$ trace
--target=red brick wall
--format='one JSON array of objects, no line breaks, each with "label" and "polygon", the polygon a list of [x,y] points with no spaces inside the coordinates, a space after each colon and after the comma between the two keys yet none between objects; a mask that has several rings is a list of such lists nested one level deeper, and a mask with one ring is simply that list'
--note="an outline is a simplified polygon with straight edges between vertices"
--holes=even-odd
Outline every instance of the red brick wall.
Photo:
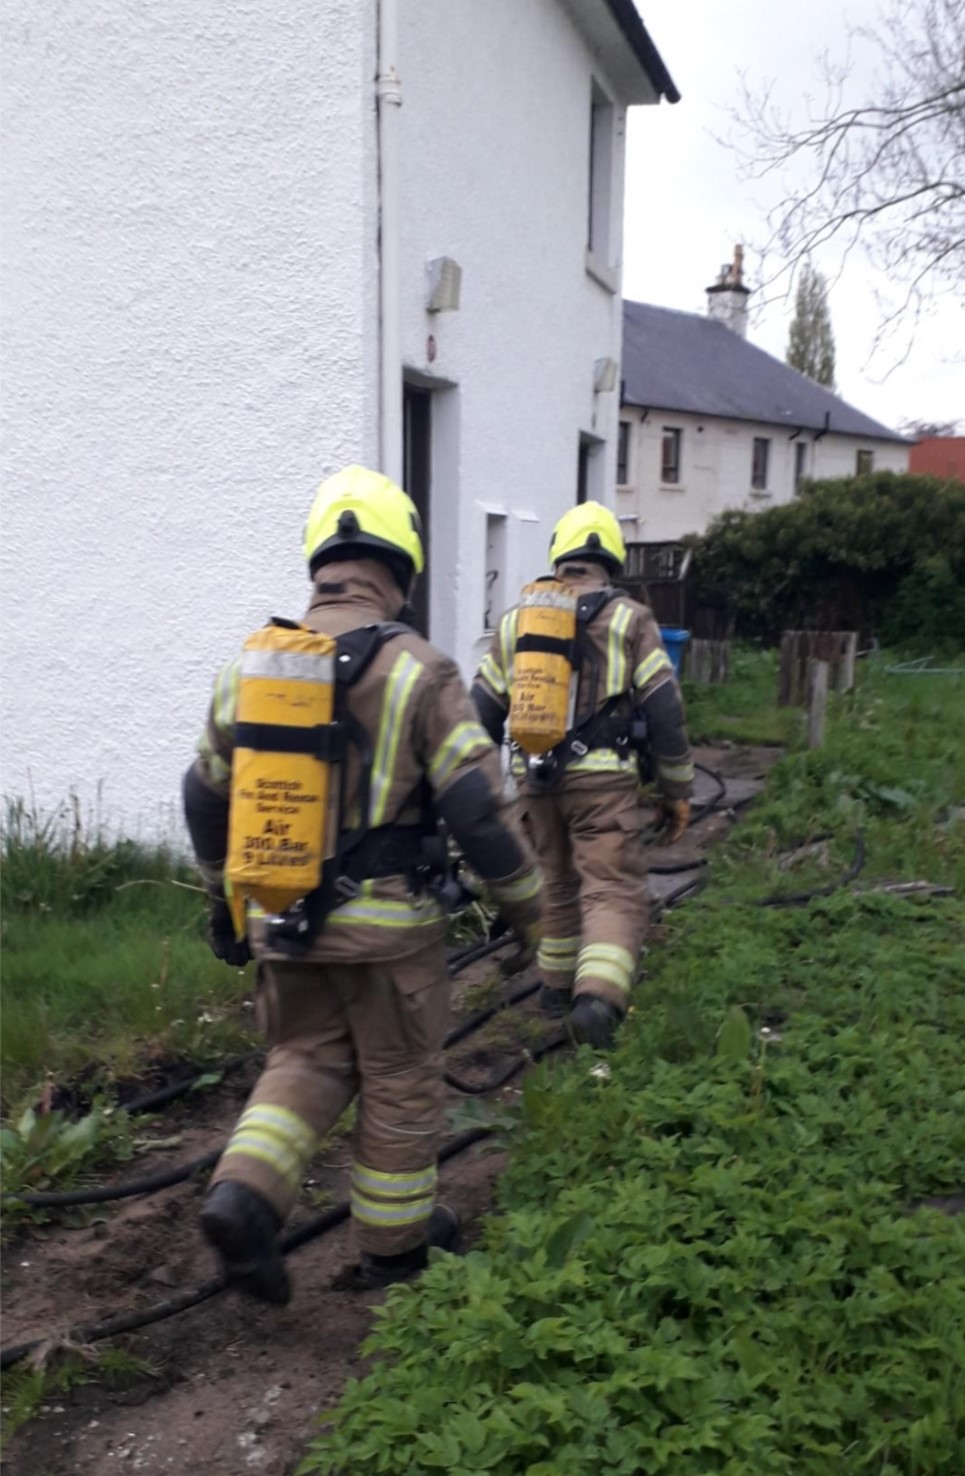
[{"label": "red brick wall", "polygon": [[965,483],[965,437],[929,437],[910,448],[909,473],[926,474],[956,479]]}]

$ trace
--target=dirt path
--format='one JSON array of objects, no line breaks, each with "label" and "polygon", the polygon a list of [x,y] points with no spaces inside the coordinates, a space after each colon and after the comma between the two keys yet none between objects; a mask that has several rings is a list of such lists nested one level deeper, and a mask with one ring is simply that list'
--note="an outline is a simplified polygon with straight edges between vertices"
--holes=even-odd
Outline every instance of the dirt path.
[{"label": "dirt path", "polygon": [[[348,1226],[303,1247],[291,1260],[295,1293],[289,1309],[271,1309],[225,1295],[123,1339],[125,1348],[152,1364],[154,1376],[130,1379],[114,1390],[94,1381],[52,1401],[10,1441],[1,1465],[8,1476],[110,1476],[117,1473],[287,1476],[296,1467],[317,1412],[330,1406],[346,1379],[360,1371],[359,1345],[369,1330],[378,1295],[359,1297],[331,1291],[331,1279],[352,1258]],[[6,1255],[3,1344],[50,1334],[160,1301],[209,1277],[215,1266],[195,1227],[203,1183],[180,1184],[151,1197],[106,1207],[81,1228],[44,1227],[9,1249]],[[180,1106],[165,1115],[156,1131],[182,1135],[176,1150],[126,1168],[124,1178],[199,1156],[224,1141],[250,1085],[251,1074],[231,1078],[201,1105]],[[722,771],[728,782],[727,798],[675,848],[659,853],[662,865],[697,859],[734,818],[728,807],[751,798],[778,752],[772,749],[698,750],[698,760]],[[441,1195],[460,1211],[471,1244],[474,1223],[489,1210],[503,1157],[480,1146],[454,1160],[441,1171]],[[512,1037],[530,1046],[542,1024],[530,1002],[508,1032],[505,1019],[487,1038],[475,1037],[453,1055],[463,1074],[478,1073],[513,1050]],[[293,1225],[347,1196],[348,1146],[340,1140],[322,1152],[310,1170],[312,1203],[299,1206]],[[482,962],[461,978],[455,1008],[470,994],[469,1003],[492,976],[494,964]],[[686,875],[652,877],[652,892],[663,895],[686,880]],[[697,798],[709,797],[715,787],[705,780]],[[518,1078],[499,1094],[507,1098],[518,1089]]]}]

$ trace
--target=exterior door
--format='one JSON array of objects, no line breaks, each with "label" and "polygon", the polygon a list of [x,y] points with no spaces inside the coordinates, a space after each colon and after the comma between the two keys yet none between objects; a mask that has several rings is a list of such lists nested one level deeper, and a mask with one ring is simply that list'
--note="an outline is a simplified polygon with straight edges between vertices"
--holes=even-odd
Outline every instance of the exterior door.
[{"label": "exterior door", "polygon": [[412,602],[414,613],[413,626],[425,637],[429,638],[429,588],[431,469],[431,392],[406,383],[403,392],[403,487],[415,503],[422,522],[424,547],[427,569],[417,582]]}]

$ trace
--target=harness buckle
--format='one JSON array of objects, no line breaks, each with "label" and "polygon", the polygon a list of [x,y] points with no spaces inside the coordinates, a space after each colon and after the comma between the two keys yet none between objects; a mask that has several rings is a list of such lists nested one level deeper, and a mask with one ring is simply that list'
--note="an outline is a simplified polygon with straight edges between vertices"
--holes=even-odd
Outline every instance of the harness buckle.
[{"label": "harness buckle", "polygon": [[570,744],[570,749],[572,753],[578,757],[584,757],[589,751],[589,745],[582,740],[574,738]]},{"label": "harness buckle", "polygon": [[353,900],[361,894],[361,885],[345,875],[339,875],[334,884],[334,891],[343,903]]},{"label": "harness buckle", "polygon": [[539,755],[528,755],[527,760],[527,773],[529,778],[536,783],[549,784],[555,778],[559,765],[557,756],[550,750],[547,754]]}]

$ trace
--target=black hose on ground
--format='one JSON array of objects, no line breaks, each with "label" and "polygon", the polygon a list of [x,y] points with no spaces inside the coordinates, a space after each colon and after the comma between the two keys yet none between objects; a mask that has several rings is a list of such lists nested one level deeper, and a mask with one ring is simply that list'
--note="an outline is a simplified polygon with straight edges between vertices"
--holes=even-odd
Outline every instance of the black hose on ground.
[{"label": "black hose on ground", "polygon": [[[227,1289],[227,1284],[223,1277],[215,1275],[194,1288],[137,1311],[119,1315],[96,1324],[76,1326],[64,1334],[55,1334],[14,1345],[0,1351],[0,1370],[6,1370],[46,1345],[72,1344],[82,1346],[154,1324],[209,1300]],[[286,1255],[344,1223],[350,1216],[349,1202],[342,1202],[314,1219],[284,1234],[280,1239],[281,1252]],[[443,1164],[493,1133],[496,1128],[480,1125],[457,1135],[444,1145],[438,1156],[439,1165]]]},{"label": "black hose on ground", "polygon": [[541,986],[538,981],[523,986],[505,998],[469,1016],[452,1029],[444,1039],[443,1046],[448,1049],[473,1033],[497,1014],[522,1002],[539,991]]},{"label": "black hose on ground", "polygon": [[713,780],[717,788],[711,799],[698,806],[694,807],[689,824],[693,825],[702,819],[716,807],[726,794],[726,782],[720,772],[695,762],[694,767],[695,772],[700,772]]},{"label": "black hose on ground", "polygon": [[138,1114],[152,1110],[191,1092],[202,1078],[215,1072],[222,1077],[264,1054],[260,1048],[255,1048],[240,1055],[230,1058],[214,1067],[202,1068],[184,1080],[149,1092],[120,1105],[123,1110],[131,1114]]},{"label": "black hose on ground", "polygon": [[535,1064],[545,1056],[565,1046],[569,1042],[565,1032],[559,1032],[532,1051],[524,1050],[520,1055],[513,1058],[479,1084],[470,1083],[450,1072],[443,1074],[446,1084],[463,1094],[470,1096],[485,1095],[503,1086],[529,1064]]},{"label": "black hose on ground", "polygon": [[4,1194],[3,1201],[9,1203],[13,1202],[35,1207],[69,1207],[107,1202],[145,1194],[151,1194],[186,1180],[195,1174],[213,1167],[221,1156],[221,1148],[185,1164],[177,1165],[139,1180],[127,1181],[116,1185],[66,1191],[33,1192]]},{"label": "black hose on ground", "polygon": [[700,872],[664,897],[655,899],[651,905],[650,917],[652,922],[657,922],[664,912],[673,908],[681,902],[703,890],[707,884],[707,876]]},{"label": "black hose on ground", "polygon": [[854,836],[854,852],[852,861],[846,872],[833,882],[823,887],[804,892],[771,895],[758,900],[755,905],[763,907],[804,906],[815,900],[832,895],[857,878],[863,868],[865,860],[865,845],[863,833],[857,830]]},{"label": "black hose on ground", "polygon": [[506,948],[516,941],[515,934],[508,931],[495,938],[462,950],[448,959],[448,971],[451,977],[455,977],[471,965]]}]

